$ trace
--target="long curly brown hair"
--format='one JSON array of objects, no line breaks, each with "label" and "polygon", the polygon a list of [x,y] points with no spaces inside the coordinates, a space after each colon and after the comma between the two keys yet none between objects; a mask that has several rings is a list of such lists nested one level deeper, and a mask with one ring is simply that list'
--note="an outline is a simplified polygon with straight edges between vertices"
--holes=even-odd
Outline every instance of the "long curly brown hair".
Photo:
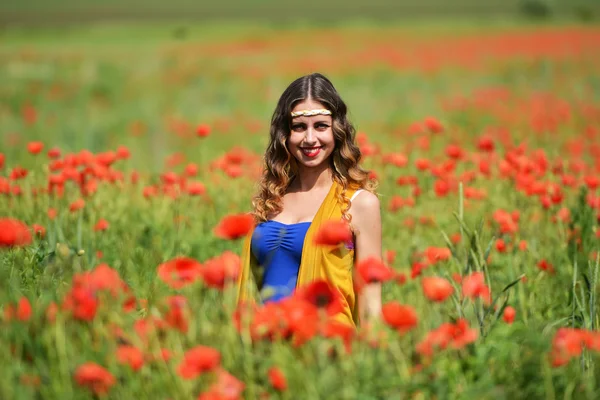
[{"label": "long curly brown hair", "polygon": [[282,198],[298,170],[297,160],[288,150],[287,140],[291,133],[291,112],[297,103],[310,98],[321,103],[332,112],[332,129],[335,141],[335,147],[329,159],[333,179],[341,185],[342,190],[337,199],[342,205],[342,216],[351,224],[351,216],[347,213],[350,207],[350,201],[346,194],[346,189],[357,189],[361,188],[374,193],[378,184],[376,180],[369,178],[369,172],[360,167],[361,153],[359,148],[355,143],[355,129],[347,118],[347,107],[328,78],[319,73],[314,73],[299,78],[292,82],[281,95],[271,119],[270,138],[264,157],[264,167],[257,194],[253,197],[252,204],[254,209],[253,214],[257,223],[266,221],[270,215],[276,215],[282,211]]}]

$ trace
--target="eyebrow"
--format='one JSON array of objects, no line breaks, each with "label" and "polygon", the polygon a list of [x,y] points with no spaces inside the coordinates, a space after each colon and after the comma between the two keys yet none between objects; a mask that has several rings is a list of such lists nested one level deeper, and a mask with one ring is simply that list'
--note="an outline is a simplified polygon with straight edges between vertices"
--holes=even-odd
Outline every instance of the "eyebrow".
[{"label": "eyebrow", "polygon": [[[329,125],[332,124],[328,121],[322,120],[318,120],[313,122],[314,125],[322,123],[323,124]],[[306,124],[308,123],[299,121],[297,122],[292,122],[291,126],[302,125],[308,125]]]}]

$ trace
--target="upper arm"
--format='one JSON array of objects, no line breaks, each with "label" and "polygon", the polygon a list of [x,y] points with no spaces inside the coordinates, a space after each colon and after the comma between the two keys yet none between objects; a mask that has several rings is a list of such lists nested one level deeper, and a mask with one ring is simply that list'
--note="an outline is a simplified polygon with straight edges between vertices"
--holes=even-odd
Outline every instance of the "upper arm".
[{"label": "upper arm", "polygon": [[356,234],[355,253],[355,262],[359,262],[364,259],[370,256],[374,256],[381,260],[382,256],[382,239],[381,216],[380,203],[378,197],[374,194],[365,190],[359,194],[352,202],[349,212],[352,216],[352,224],[355,229]]}]

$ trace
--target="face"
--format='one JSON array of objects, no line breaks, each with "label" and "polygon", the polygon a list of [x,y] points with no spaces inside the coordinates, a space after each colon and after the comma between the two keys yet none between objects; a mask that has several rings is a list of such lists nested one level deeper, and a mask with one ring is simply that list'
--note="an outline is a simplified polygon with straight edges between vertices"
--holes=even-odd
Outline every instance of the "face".
[{"label": "face", "polygon": [[[312,116],[300,116],[292,118],[290,135],[287,141],[288,149],[301,166],[310,168],[320,166],[327,161],[334,149],[335,143],[332,127],[332,115],[314,115]],[[305,110],[326,109],[324,105],[311,99],[307,99],[300,102],[293,108],[293,112]]]}]

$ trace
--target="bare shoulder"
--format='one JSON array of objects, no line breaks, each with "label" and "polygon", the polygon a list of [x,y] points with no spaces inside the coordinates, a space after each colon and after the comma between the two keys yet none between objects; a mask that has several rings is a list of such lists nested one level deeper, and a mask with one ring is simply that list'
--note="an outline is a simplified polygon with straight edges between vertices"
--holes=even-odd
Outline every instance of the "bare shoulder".
[{"label": "bare shoulder", "polygon": [[357,195],[352,201],[351,207],[349,211],[352,216],[353,220],[357,222],[369,220],[373,218],[380,218],[380,202],[377,195],[366,190],[364,190]]}]

